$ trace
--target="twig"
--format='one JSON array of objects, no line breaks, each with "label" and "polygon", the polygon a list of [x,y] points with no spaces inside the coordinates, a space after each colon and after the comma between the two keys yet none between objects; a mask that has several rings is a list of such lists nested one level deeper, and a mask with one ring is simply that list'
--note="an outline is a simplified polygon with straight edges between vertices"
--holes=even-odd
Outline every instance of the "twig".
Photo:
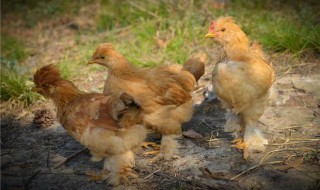
[{"label": "twig", "polygon": [[292,160],[290,159],[297,156],[294,154],[292,155],[290,155],[285,162],[286,163],[290,162],[288,161],[290,160]]},{"label": "twig", "polygon": [[210,142],[216,141],[228,139],[229,138],[214,138],[216,139],[209,138],[211,139],[205,141]]},{"label": "twig", "polygon": [[59,167],[73,158],[84,151],[88,149],[86,148],[84,148],[80,150],[79,151],[74,153],[66,158],[62,161],[58,163],[58,164],[54,166],[55,169]]},{"label": "twig", "polygon": [[161,171],[161,168],[151,173],[144,178],[145,180],[149,178],[156,173]]},{"label": "twig", "polygon": [[207,123],[205,119],[201,119],[203,120],[200,122],[202,122],[208,126],[209,128],[214,129],[214,128]]},{"label": "twig", "polygon": [[266,126],[268,125],[260,121],[257,122],[265,126]]},{"label": "twig", "polygon": [[[320,141],[320,139],[316,139],[318,140],[308,141],[292,142],[285,144],[287,145],[294,144],[307,143]],[[280,144],[269,144],[272,146],[278,146],[282,144]]]},{"label": "twig", "polygon": [[[191,180],[183,178],[176,177],[169,174],[158,172],[153,172],[154,175],[165,178],[171,180],[175,180],[184,182],[188,184],[190,184],[197,187],[197,188],[204,189],[220,189],[222,190],[229,189],[228,186],[223,186],[219,184],[207,184],[202,182],[198,180]],[[135,169],[136,171],[141,172],[147,173],[147,172],[140,169]],[[234,184],[229,184],[232,185]],[[235,189],[234,187],[233,189]]]},{"label": "twig", "polygon": [[[280,148],[277,148],[277,149],[266,153],[262,158],[259,163],[260,164],[261,164],[268,159],[274,154],[274,152],[278,151]],[[289,139],[286,139],[286,141],[280,145],[282,146],[289,142]]]},{"label": "twig", "polygon": [[316,138],[311,139],[303,138],[293,138],[289,140],[292,141],[316,141],[320,140],[320,139]]},{"label": "twig", "polygon": [[[309,150],[315,150],[311,148],[288,148],[286,149],[279,149],[268,152],[261,160],[260,163],[264,162],[266,160],[272,156],[275,152],[287,151],[291,151],[304,150],[302,149]],[[268,154],[268,158],[264,158],[267,156]]]},{"label": "twig", "polygon": [[138,9],[144,12],[146,12],[146,13],[159,19],[160,19],[162,18],[157,15],[147,10],[146,10],[143,8],[139,6],[134,3],[129,1],[129,4]]},{"label": "twig", "polygon": [[296,95],[296,96],[299,100],[304,106],[306,108],[312,111],[316,114],[320,115],[320,113],[309,107],[305,105],[305,104],[298,94],[296,90],[297,89],[299,88],[295,87],[295,86],[292,80],[291,79],[291,83],[294,89],[294,91]]},{"label": "twig", "polygon": [[275,164],[283,163],[283,161],[275,161],[271,162],[265,163],[260,164],[260,163],[256,165],[251,167],[247,170],[246,170],[235,176],[230,179],[230,180],[234,180],[242,175],[251,171],[251,170],[255,170],[254,169],[259,167],[260,166]]},{"label": "twig", "polygon": [[276,78],[278,79],[283,77],[283,76],[287,74],[291,71],[292,67],[290,65],[290,67],[287,71],[282,74],[277,76]]},{"label": "twig", "polygon": [[41,170],[37,170],[34,174],[31,175],[27,181],[24,186],[26,190],[28,186],[34,178]]}]

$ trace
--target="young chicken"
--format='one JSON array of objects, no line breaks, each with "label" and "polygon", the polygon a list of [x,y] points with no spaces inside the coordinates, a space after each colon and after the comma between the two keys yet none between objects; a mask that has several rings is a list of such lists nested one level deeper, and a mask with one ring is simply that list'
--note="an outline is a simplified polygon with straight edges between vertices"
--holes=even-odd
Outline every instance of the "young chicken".
[{"label": "young chicken", "polygon": [[109,173],[102,177],[108,179],[108,183],[112,185],[118,185],[120,181],[120,175],[131,175],[130,171],[134,164],[134,155],[133,150],[140,146],[146,136],[146,130],[142,124],[142,117],[139,104],[128,94],[123,93],[108,95],[93,93],[86,93],[79,91],[73,83],[60,77],[60,73],[57,67],[52,65],[48,65],[37,70],[34,76],[34,81],[35,85],[34,90],[48,99],[52,99],[57,109],[57,116],[58,120],[71,136],[89,149],[92,155],[92,161],[99,161],[105,158],[103,171]]},{"label": "young chicken", "polygon": [[[178,145],[175,139],[177,136],[181,134],[181,124],[191,119],[193,112],[192,92],[196,83],[195,77],[188,71],[180,65],[159,66],[151,69],[137,68],[126,59],[126,58],[116,51],[113,48],[110,44],[106,43],[98,46],[89,64],[99,64],[108,67],[108,76],[105,83],[104,92],[106,94],[114,93],[120,91],[125,92],[137,99],[141,106],[144,117],[143,119],[147,127],[151,128],[162,134],[160,153],[151,161],[155,161],[163,159],[167,160],[173,158]],[[201,72],[201,66],[194,72]],[[196,60],[205,61],[200,58]]]},{"label": "young chicken", "polygon": [[227,109],[225,131],[232,132],[236,140],[234,140],[236,148],[243,149],[243,155],[246,160],[253,151],[265,151],[265,145],[269,142],[263,136],[258,127],[257,122],[264,112],[269,96],[270,89],[275,79],[274,67],[266,61],[261,45],[254,43],[251,48],[248,39],[246,35],[231,17],[222,17],[212,23],[206,36],[213,39],[222,46],[225,54],[225,61],[218,63],[213,72],[213,84],[214,90],[226,109]]}]

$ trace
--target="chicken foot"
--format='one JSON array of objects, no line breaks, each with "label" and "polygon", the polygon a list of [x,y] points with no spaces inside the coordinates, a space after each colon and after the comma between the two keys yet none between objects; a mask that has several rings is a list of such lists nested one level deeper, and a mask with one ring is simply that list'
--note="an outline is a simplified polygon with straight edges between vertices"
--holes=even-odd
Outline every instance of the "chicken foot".
[{"label": "chicken foot", "polygon": [[233,147],[239,150],[243,150],[243,157],[246,161],[248,158],[249,154],[248,147],[246,142],[244,142],[243,138],[240,138],[236,139],[230,142],[235,143],[235,144],[230,147]]},{"label": "chicken foot", "polygon": [[149,162],[152,163],[162,160],[168,160],[179,157],[175,155],[175,152],[178,146],[178,144],[176,140],[177,135],[163,135],[161,141],[161,146],[160,153],[150,160]]}]

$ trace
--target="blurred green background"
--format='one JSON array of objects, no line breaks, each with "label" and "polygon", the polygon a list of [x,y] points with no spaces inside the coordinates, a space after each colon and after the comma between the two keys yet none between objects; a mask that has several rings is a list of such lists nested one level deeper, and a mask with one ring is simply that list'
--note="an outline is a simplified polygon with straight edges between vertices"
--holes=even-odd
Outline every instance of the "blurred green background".
[{"label": "blurred green background", "polygon": [[[119,1],[113,0],[90,1],[86,0],[2,0],[1,5],[1,101],[18,100],[27,106],[31,104],[39,97],[30,91],[32,84],[32,74],[37,67],[47,64],[59,64],[64,77],[70,79],[79,78],[79,71],[88,68],[85,64],[98,44],[104,42],[112,43],[116,49],[128,58],[133,64],[143,67],[148,67],[168,63],[183,63],[196,50],[214,47],[212,41],[203,38],[212,20],[220,16],[230,15],[234,17],[251,39],[262,43],[268,54],[275,55],[284,54],[302,60],[313,58],[318,60],[320,51],[320,3],[316,0],[299,0],[295,1],[283,0],[253,0],[249,1],[241,0],[126,0]],[[101,70],[102,68],[92,67],[88,70]]]}]

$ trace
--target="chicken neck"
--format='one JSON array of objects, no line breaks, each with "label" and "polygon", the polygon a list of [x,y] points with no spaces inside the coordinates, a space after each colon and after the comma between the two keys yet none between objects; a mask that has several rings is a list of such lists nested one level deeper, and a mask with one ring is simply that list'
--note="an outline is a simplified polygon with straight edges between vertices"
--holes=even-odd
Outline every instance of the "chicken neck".
[{"label": "chicken neck", "polygon": [[247,43],[243,42],[243,43],[233,43],[226,44],[224,45],[224,49],[226,56],[228,60],[239,61],[247,61],[250,57],[250,48],[249,43]]},{"label": "chicken neck", "polygon": [[78,97],[83,93],[73,86],[68,85],[66,86],[57,87],[57,93],[52,97],[53,101],[57,108],[57,113],[59,120],[61,115],[64,111],[67,104],[73,100]]}]

